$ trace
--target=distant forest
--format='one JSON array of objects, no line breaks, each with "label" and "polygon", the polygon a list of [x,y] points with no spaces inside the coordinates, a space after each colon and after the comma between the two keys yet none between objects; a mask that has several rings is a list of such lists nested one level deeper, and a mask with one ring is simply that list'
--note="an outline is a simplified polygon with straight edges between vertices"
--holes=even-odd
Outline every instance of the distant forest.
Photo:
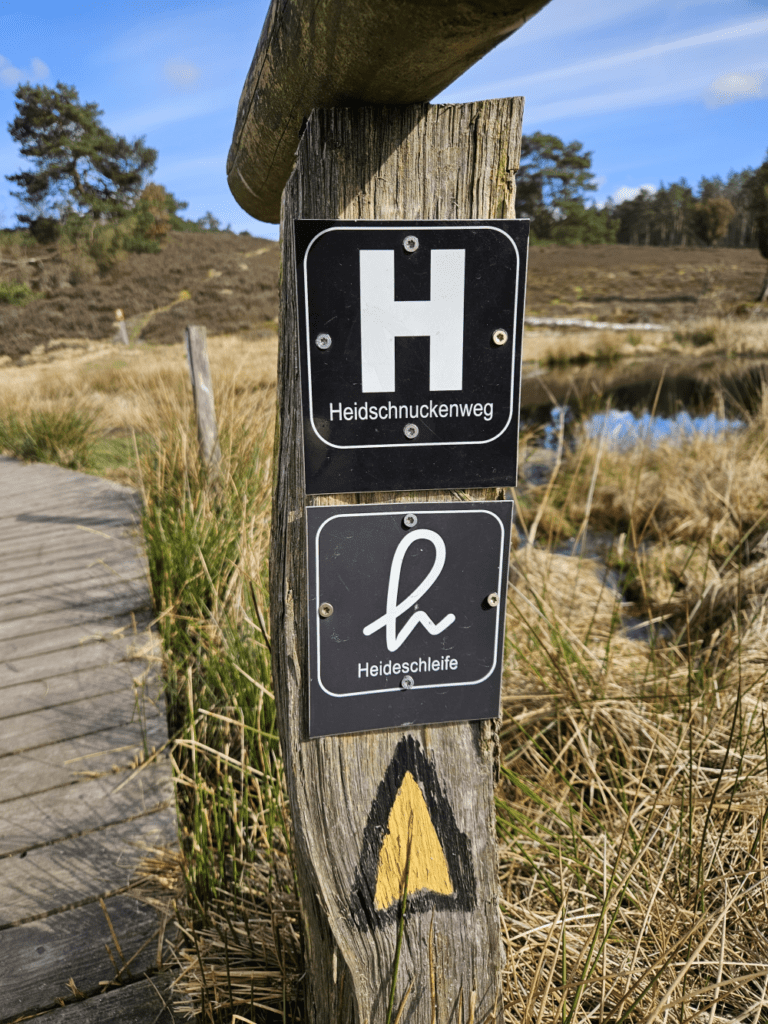
[{"label": "distant forest", "polygon": [[723,233],[708,244],[730,247],[757,247],[760,215],[753,200],[753,179],[756,172],[751,169],[731,172],[725,181],[717,175],[711,178],[702,177],[695,191],[683,177],[677,182],[660,186],[654,194],[643,190],[634,198],[618,204],[608,204],[607,208],[616,226],[616,241],[636,245],[660,245],[675,246],[707,243],[701,234],[700,216],[701,202],[724,199],[732,209],[732,215],[727,206],[718,204],[723,211]]},{"label": "distant forest", "polygon": [[636,245],[676,246],[698,245],[759,248],[768,259],[768,156],[760,167],[731,172],[725,181],[720,176],[702,177],[695,189],[683,178],[673,183],[660,185],[655,191],[643,190],[633,198],[617,203],[610,200],[601,207],[590,205],[590,193],[598,189],[592,173],[592,152],[584,151],[582,142],[565,143],[556,136],[538,132],[522,137],[520,168],[516,176],[517,193],[516,206],[517,216],[531,218],[531,235],[533,243],[592,244],[615,242]]}]

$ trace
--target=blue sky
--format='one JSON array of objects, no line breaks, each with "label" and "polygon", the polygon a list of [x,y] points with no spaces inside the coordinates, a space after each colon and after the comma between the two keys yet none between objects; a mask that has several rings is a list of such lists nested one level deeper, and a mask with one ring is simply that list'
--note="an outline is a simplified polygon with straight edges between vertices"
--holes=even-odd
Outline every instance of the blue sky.
[{"label": "blue sky", "polygon": [[[598,200],[685,177],[694,184],[702,177],[761,164],[768,148],[768,0],[596,0],[553,0],[543,11],[449,87],[438,99],[448,103],[515,95],[526,96],[525,132],[540,130],[583,142],[593,153],[593,170],[599,183]],[[208,210],[235,230],[275,238],[278,228],[255,221],[235,204],[226,186],[225,165],[238,100],[268,6],[267,0],[112,0],[108,3],[0,0],[0,121],[4,127],[14,117],[13,91],[19,81],[75,84],[83,101],[96,101],[104,111],[104,124],[115,132],[132,137],[143,135],[160,153],[155,179],[190,204],[186,215],[198,218]],[[15,146],[4,128],[0,134],[0,176],[15,172],[21,163]],[[16,204],[3,177],[0,181],[0,227],[15,224]]]}]

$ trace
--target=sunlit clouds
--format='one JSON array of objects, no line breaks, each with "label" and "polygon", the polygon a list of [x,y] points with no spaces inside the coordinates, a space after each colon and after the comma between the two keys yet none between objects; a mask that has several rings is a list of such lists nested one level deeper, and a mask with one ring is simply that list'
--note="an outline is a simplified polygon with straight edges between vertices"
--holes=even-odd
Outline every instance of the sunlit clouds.
[{"label": "sunlit clouds", "polygon": [[31,59],[29,71],[14,66],[8,59],[0,54],[0,85],[13,88],[20,82],[37,82],[44,81],[50,75],[50,69],[42,60],[36,57]]},{"label": "sunlit clouds", "polygon": [[650,184],[646,184],[638,187],[633,187],[623,186],[615,190],[610,197],[613,202],[617,205],[623,202],[632,200],[642,193],[652,195],[657,191],[656,187]]},{"label": "sunlit clouds", "polygon": [[762,93],[764,75],[753,73],[735,72],[728,74],[722,75],[712,81],[706,96],[707,106],[712,107],[718,107],[732,104],[740,100],[759,97]]},{"label": "sunlit clouds", "polygon": [[163,71],[165,79],[178,88],[186,90],[190,90],[196,87],[199,81],[201,73],[200,67],[192,62],[176,59],[170,59],[165,63]]}]

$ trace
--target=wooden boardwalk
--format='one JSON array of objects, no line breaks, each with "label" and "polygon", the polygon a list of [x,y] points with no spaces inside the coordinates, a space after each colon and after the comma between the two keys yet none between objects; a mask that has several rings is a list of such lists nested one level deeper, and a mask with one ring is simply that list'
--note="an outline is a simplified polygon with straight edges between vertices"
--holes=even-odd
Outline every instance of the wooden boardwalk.
[{"label": "wooden boardwalk", "polygon": [[174,1019],[167,1007],[170,974],[157,968],[167,960],[167,930],[161,928],[157,912],[131,895],[130,883],[137,864],[151,847],[177,844],[170,764],[163,754],[137,773],[135,767],[167,740],[164,704],[160,697],[156,642],[148,632],[150,602],[145,560],[138,531],[138,505],[134,493],[107,481],[47,465],[26,465],[0,457],[0,1022],[40,1013],[45,1024],[166,1024]]}]

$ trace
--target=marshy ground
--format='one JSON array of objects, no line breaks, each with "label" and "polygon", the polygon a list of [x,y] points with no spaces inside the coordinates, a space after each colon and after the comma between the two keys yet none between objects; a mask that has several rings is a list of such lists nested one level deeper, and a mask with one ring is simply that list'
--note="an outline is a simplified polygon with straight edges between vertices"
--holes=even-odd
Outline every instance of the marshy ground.
[{"label": "marshy ground", "polygon": [[[768,406],[759,369],[768,338],[761,311],[725,309],[671,322],[665,359],[699,355],[756,362],[750,401],[738,413],[743,426],[716,438],[697,436],[615,449],[606,436],[589,437],[579,421],[551,420],[545,472],[527,475],[515,493],[518,540],[511,567],[497,812],[504,932],[507,949],[505,1021],[514,1022],[760,1022],[768,1015],[768,724]],[[188,942],[179,954],[184,970],[178,993],[180,1005],[206,1021],[302,1019],[300,925],[290,857],[290,824],[270,690],[266,595],[276,346],[274,334],[216,334],[209,322],[209,346],[224,455],[220,483],[213,490],[198,465],[188,372],[182,344],[115,346],[91,338],[78,348],[41,350],[33,362],[0,368],[0,447],[28,458],[44,458],[118,477],[142,490],[146,505],[144,525],[159,630],[163,636],[183,838],[182,860],[155,858],[153,884],[174,896]],[[763,269],[757,254],[716,250],[712,261],[727,261],[737,304],[757,292]],[[562,355],[530,366],[531,376],[563,373],[561,405],[579,368]],[[681,252],[623,250],[663,276]],[[532,421],[522,439],[523,464],[541,460],[543,429]],[[544,253],[561,293],[571,251]],[[538,299],[535,249],[527,306],[544,316],[554,314]],[[726,405],[720,372],[709,378],[715,408]],[[556,343],[582,350],[577,334],[550,332]],[[606,373],[627,373],[625,359],[602,357]],[[595,260],[599,274],[618,273],[608,253]],[[595,315],[595,308],[573,307],[568,315]],[[683,332],[712,330],[704,342]]]}]

